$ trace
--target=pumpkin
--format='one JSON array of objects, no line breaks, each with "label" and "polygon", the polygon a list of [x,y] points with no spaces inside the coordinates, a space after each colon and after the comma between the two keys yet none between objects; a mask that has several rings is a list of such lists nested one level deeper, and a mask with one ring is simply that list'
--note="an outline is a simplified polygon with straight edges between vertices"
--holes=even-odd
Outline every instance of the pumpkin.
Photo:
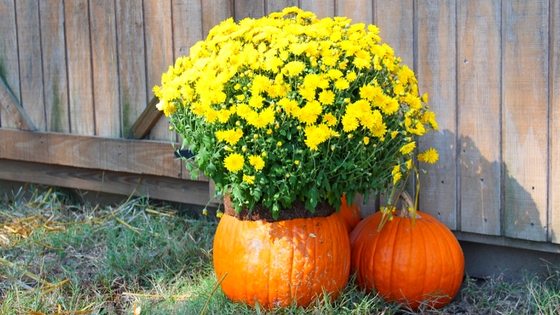
[{"label": "pumpkin", "polygon": [[341,206],[337,214],[338,216],[345,224],[349,233],[353,230],[355,226],[359,223],[361,219],[360,208],[356,203],[351,204],[351,205],[347,203],[346,195],[342,195]]},{"label": "pumpkin", "polygon": [[301,218],[274,222],[242,220],[228,214],[224,214],[218,225],[213,244],[213,262],[216,275],[226,296],[232,300],[252,305],[258,304],[265,309],[288,306],[295,304],[305,307],[324,292],[330,293],[333,299],[337,297],[348,281],[350,269],[350,246],[348,232],[342,221],[334,214],[327,217]]},{"label": "pumpkin", "polygon": [[352,258],[352,270],[356,272],[358,285],[364,289],[377,291],[385,300],[400,303],[414,310],[421,305],[437,308],[441,307],[449,303],[457,293],[462,283],[464,271],[464,257],[460,245],[449,229],[429,214],[417,210],[417,217],[414,221],[410,218],[394,216],[392,220],[386,222],[379,232],[378,228],[382,217],[382,212],[377,212],[361,221],[351,234]]}]

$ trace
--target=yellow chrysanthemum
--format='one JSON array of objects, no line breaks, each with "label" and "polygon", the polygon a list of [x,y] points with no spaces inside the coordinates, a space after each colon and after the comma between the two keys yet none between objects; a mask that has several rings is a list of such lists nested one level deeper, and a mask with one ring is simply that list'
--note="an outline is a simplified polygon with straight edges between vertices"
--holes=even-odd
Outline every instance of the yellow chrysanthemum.
[{"label": "yellow chrysanthemum", "polygon": [[252,155],[250,156],[249,157],[249,164],[255,168],[255,170],[259,171],[263,169],[265,165],[265,163],[262,157],[258,155]]},{"label": "yellow chrysanthemum", "polygon": [[216,138],[221,142],[225,142],[229,144],[230,145],[234,145],[240,140],[243,135],[243,131],[239,128],[234,128],[236,129],[222,130],[216,131],[215,134]]},{"label": "yellow chrysanthemum", "polygon": [[241,155],[237,153],[233,153],[229,155],[224,159],[224,165],[226,169],[230,172],[235,173],[239,171],[243,168],[244,162],[244,157]]},{"label": "yellow chrysanthemum", "polygon": [[319,99],[320,103],[325,105],[329,105],[333,104],[335,98],[335,94],[331,91],[329,90],[325,90],[320,93],[319,94]]},{"label": "yellow chrysanthemum", "polygon": [[429,148],[429,149],[419,154],[418,155],[418,160],[429,164],[434,164],[438,161],[439,157],[439,155],[436,149],[432,148]]},{"label": "yellow chrysanthemum", "polygon": [[402,177],[402,174],[400,169],[400,165],[395,165],[392,171],[393,183],[394,185],[398,183]]},{"label": "yellow chrysanthemum", "polygon": [[246,183],[251,185],[254,184],[255,178],[255,176],[251,175],[243,175],[243,182],[247,182]]},{"label": "yellow chrysanthemum", "polygon": [[291,61],[284,66],[284,73],[289,76],[292,77],[297,76],[302,73],[305,68],[306,67],[304,63],[300,61]]},{"label": "yellow chrysanthemum", "polygon": [[404,145],[400,148],[400,152],[404,155],[410,154],[416,147],[416,143],[415,140]]},{"label": "yellow chrysanthemum", "polygon": [[313,126],[309,126],[305,128],[305,137],[306,135],[305,144],[313,151],[318,150],[318,145],[326,141],[332,137],[336,137],[340,135],[339,134],[324,124]]}]

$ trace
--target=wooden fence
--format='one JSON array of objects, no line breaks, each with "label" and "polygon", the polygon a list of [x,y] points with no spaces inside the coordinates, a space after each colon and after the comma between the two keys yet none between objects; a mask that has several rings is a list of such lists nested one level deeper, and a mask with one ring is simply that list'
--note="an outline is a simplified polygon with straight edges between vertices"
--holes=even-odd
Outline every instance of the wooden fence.
[{"label": "wooden fence", "polygon": [[[122,193],[128,193],[133,189],[159,198],[202,204],[208,200],[208,180],[202,177],[193,181],[173,155],[170,143],[178,140],[168,130],[168,124],[146,107],[152,96],[151,87],[159,82],[160,75],[178,56],[187,54],[190,46],[205,36],[213,25],[226,18],[257,17],[295,4],[320,16],[345,15],[356,21],[378,24],[382,36],[417,74],[422,91],[431,94],[430,103],[438,115],[441,130],[421,141],[420,148],[435,146],[440,152],[441,162],[422,178],[421,208],[436,215],[463,239],[498,244],[560,252],[560,206],[560,0],[472,0],[466,1],[298,0],[71,0],[0,0],[0,174],[0,178]],[[129,140],[149,132],[147,140]]]}]

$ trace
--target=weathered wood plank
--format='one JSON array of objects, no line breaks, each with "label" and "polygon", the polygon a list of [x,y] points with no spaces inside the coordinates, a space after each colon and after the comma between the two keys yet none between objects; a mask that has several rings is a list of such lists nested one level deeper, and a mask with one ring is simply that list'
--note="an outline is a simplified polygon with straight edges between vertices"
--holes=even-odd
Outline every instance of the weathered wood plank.
[{"label": "weathered wood plank", "polygon": [[150,198],[204,206],[209,202],[208,183],[203,181],[190,181],[167,177],[158,177],[150,175],[135,174],[61,166],[0,159],[0,179],[64,187],[125,195],[146,196]]},{"label": "weathered wood plank", "polygon": [[[19,75],[19,65],[17,49],[17,33],[14,0],[0,0],[0,16],[2,17],[0,20],[0,44],[0,78],[4,79],[5,83],[16,97],[19,103],[20,96]],[[12,120],[9,114],[5,113],[0,105],[0,127],[17,128],[16,122]]]},{"label": "weathered wood plank", "polygon": [[189,54],[190,47],[194,45],[198,41],[202,39],[203,30],[202,29],[202,7],[201,0],[176,0],[172,2],[173,6],[173,31],[174,53],[174,58],[176,59],[180,56],[184,56]]},{"label": "weathered wood plank", "polygon": [[395,55],[401,57],[404,64],[408,65],[412,70],[414,65],[414,15],[413,1],[409,0],[388,1],[376,0],[374,2],[373,22],[380,28],[380,34],[383,40],[391,46],[395,50]]},{"label": "weathered wood plank", "polygon": [[55,133],[30,132],[14,130],[0,129],[0,158],[50,164],[87,168],[108,170],[112,171],[173,177],[179,177],[179,168],[181,161],[175,158],[172,143],[159,141],[143,141],[75,135]]},{"label": "weathered wood plank", "polygon": [[421,175],[420,208],[421,209],[434,215],[449,227],[453,229],[457,228],[457,211],[456,202],[457,198],[456,167],[456,51],[455,43],[456,37],[455,1],[446,1],[422,1],[418,7],[418,23],[417,27],[418,39],[417,43],[418,65],[417,71],[420,91],[430,93],[430,106],[436,113],[440,128],[440,132],[434,132],[422,137],[419,146],[420,152],[432,146],[439,150],[440,160],[435,166],[425,166],[429,173]]},{"label": "weathered wood plank", "polygon": [[372,0],[356,0],[352,1],[336,1],[335,4],[336,4],[335,13],[338,16],[345,16],[351,19],[353,23],[364,23],[369,24],[373,23],[373,5]]},{"label": "weathered wood plank", "polygon": [[93,92],[95,107],[95,123],[96,135],[107,137],[121,137],[121,128],[119,106],[119,74],[117,52],[116,17],[116,8],[114,2],[102,0],[90,0],[91,30],[92,59],[93,79]]},{"label": "weathered wood plank", "polygon": [[462,119],[459,119],[459,147],[460,183],[461,231],[492,235],[500,235],[501,180],[500,141],[500,102],[501,56],[500,39],[501,25],[500,0],[458,1],[458,40],[458,102]]},{"label": "weathered wood plank", "polygon": [[66,41],[68,73],[68,81],[70,117],[71,132],[75,134],[92,135],[96,134],[93,96],[90,31],[89,22],[88,4],[87,0],[77,0],[64,3],[66,32]]},{"label": "weathered wood plank", "polygon": [[37,0],[24,0],[16,2],[19,61],[20,97],[20,104],[25,108],[35,127],[41,130],[46,130],[46,117],[43,96],[43,76],[41,56],[41,39],[39,19],[39,5]]},{"label": "weathered wood plank", "polygon": [[26,111],[19,103],[17,99],[9,89],[2,78],[0,78],[0,108],[3,112],[5,116],[3,116],[6,121],[10,121],[10,125],[4,126],[10,128],[14,127],[18,129],[25,130],[36,130],[34,125]]},{"label": "weathered wood plank", "polygon": [[298,0],[264,0],[265,4],[265,14],[269,14],[273,12],[281,11],[283,9],[287,7],[298,6]]},{"label": "weathered wood plank", "polygon": [[546,126],[548,102],[548,62],[547,57],[548,47],[548,0],[533,1],[503,1],[502,43],[503,47],[503,124],[502,128],[504,171],[504,212],[505,236],[540,241],[546,240],[547,211],[547,162],[548,154],[547,147],[548,135]]},{"label": "weathered wood plank", "polygon": [[43,65],[44,96],[46,116],[46,129],[49,131],[69,133],[70,129],[70,125],[68,109],[68,99],[65,42],[64,25],[64,9],[63,2],[59,0],[48,0],[44,1],[40,1],[41,38]]},{"label": "weathered wood plank", "polygon": [[335,15],[335,0],[300,0],[300,7],[304,10],[311,11],[315,13],[319,18],[330,17]]},{"label": "weathered wood plank", "polygon": [[[161,83],[161,75],[173,62],[173,49],[172,9],[171,0],[144,0],[144,16],[146,48],[147,89],[149,101],[153,98],[153,86]],[[150,139],[170,140],[176,136],[169,131],[169,123],[167,119],[159,119],[153,127],[149,135]],[[148,107],[148,101],[143,105]]]},{"label": "weathered wood plank", "polygon": [[129,135],[131,126],[136,120],[142,112],[148,101],[148,94],[146,90],[146,65],[144,38],[144,23],[142,7],[142,0],[118,0],[116,4],[117,16],[117,44],[119,64],[119,86],[121,122],[121,133],[125,138]]},{"label": "weathered wood plank", "polygon": [[551,227],[548,239],[555,243],[560,243],[560,0],[552,0],[552,6],[549,11],[551,15],[551,23],[549,31],[551,32],[549,52],[550,60],[550,92],[550,133],[550,176],[549,189],[550,197],[549,214]]},{"label": "weathered wood plank", "polygon": [[205,38],[208,34],[211,28],[218,24],[222,21],[226,19],[234,16],[234,5],[233,0],[215,0],[213,1],[202,1],[202,21],[203,37]]},{"label": "weathered wood plank", "polygon": [[234,0],[234,15],[235,13],[234,20],[239,21],[247,17],[254,18],[259,18],[265,15],[265,5],[264,0]]},{"label": "weathered wood plank", "polygon": [[163,113],[156,108],[156,106],[159,101],[156,97],[153,97],[138,119],[134,123],[131,128],[131,138],[136,139],[141,139],[145,137],[149,134],[153,127],[158,121],[162,117]]}]

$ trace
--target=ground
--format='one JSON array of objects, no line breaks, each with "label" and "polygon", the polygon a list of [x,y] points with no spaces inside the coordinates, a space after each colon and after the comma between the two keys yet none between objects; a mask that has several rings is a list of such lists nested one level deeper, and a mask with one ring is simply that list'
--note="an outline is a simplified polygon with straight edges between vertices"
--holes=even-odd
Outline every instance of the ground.
[{"label": "ground", "polygon": [[[100,205],[82,201],[79,193],[44,187],[28,187],[16,192],[3,192],[0,196],[0,314],[242,314],[263,313],[260,310],[229,302],[217,285],[211,266],[212,237],[218,221],[213,215],[203,216],[199,209],[185,209],[176,205],[150,201],[146,198],[132,198],[114,205]],[[450,305],[441,310],[421,310],[426,313],[439,314],[556,314],[560,308],[560,271],[551,267],[549,278],[527,275],[524,281],[515,283],[503,282],[500,278],[480,279],[466,278],[460,293]],[[351,280],[341,297],[332,303],[326,296],[306,309],[295,307],[273,311],[272,313],[291,314],[377,314],[412,313],[395,305],[386,303],[374,293],[361,292]]]}]

